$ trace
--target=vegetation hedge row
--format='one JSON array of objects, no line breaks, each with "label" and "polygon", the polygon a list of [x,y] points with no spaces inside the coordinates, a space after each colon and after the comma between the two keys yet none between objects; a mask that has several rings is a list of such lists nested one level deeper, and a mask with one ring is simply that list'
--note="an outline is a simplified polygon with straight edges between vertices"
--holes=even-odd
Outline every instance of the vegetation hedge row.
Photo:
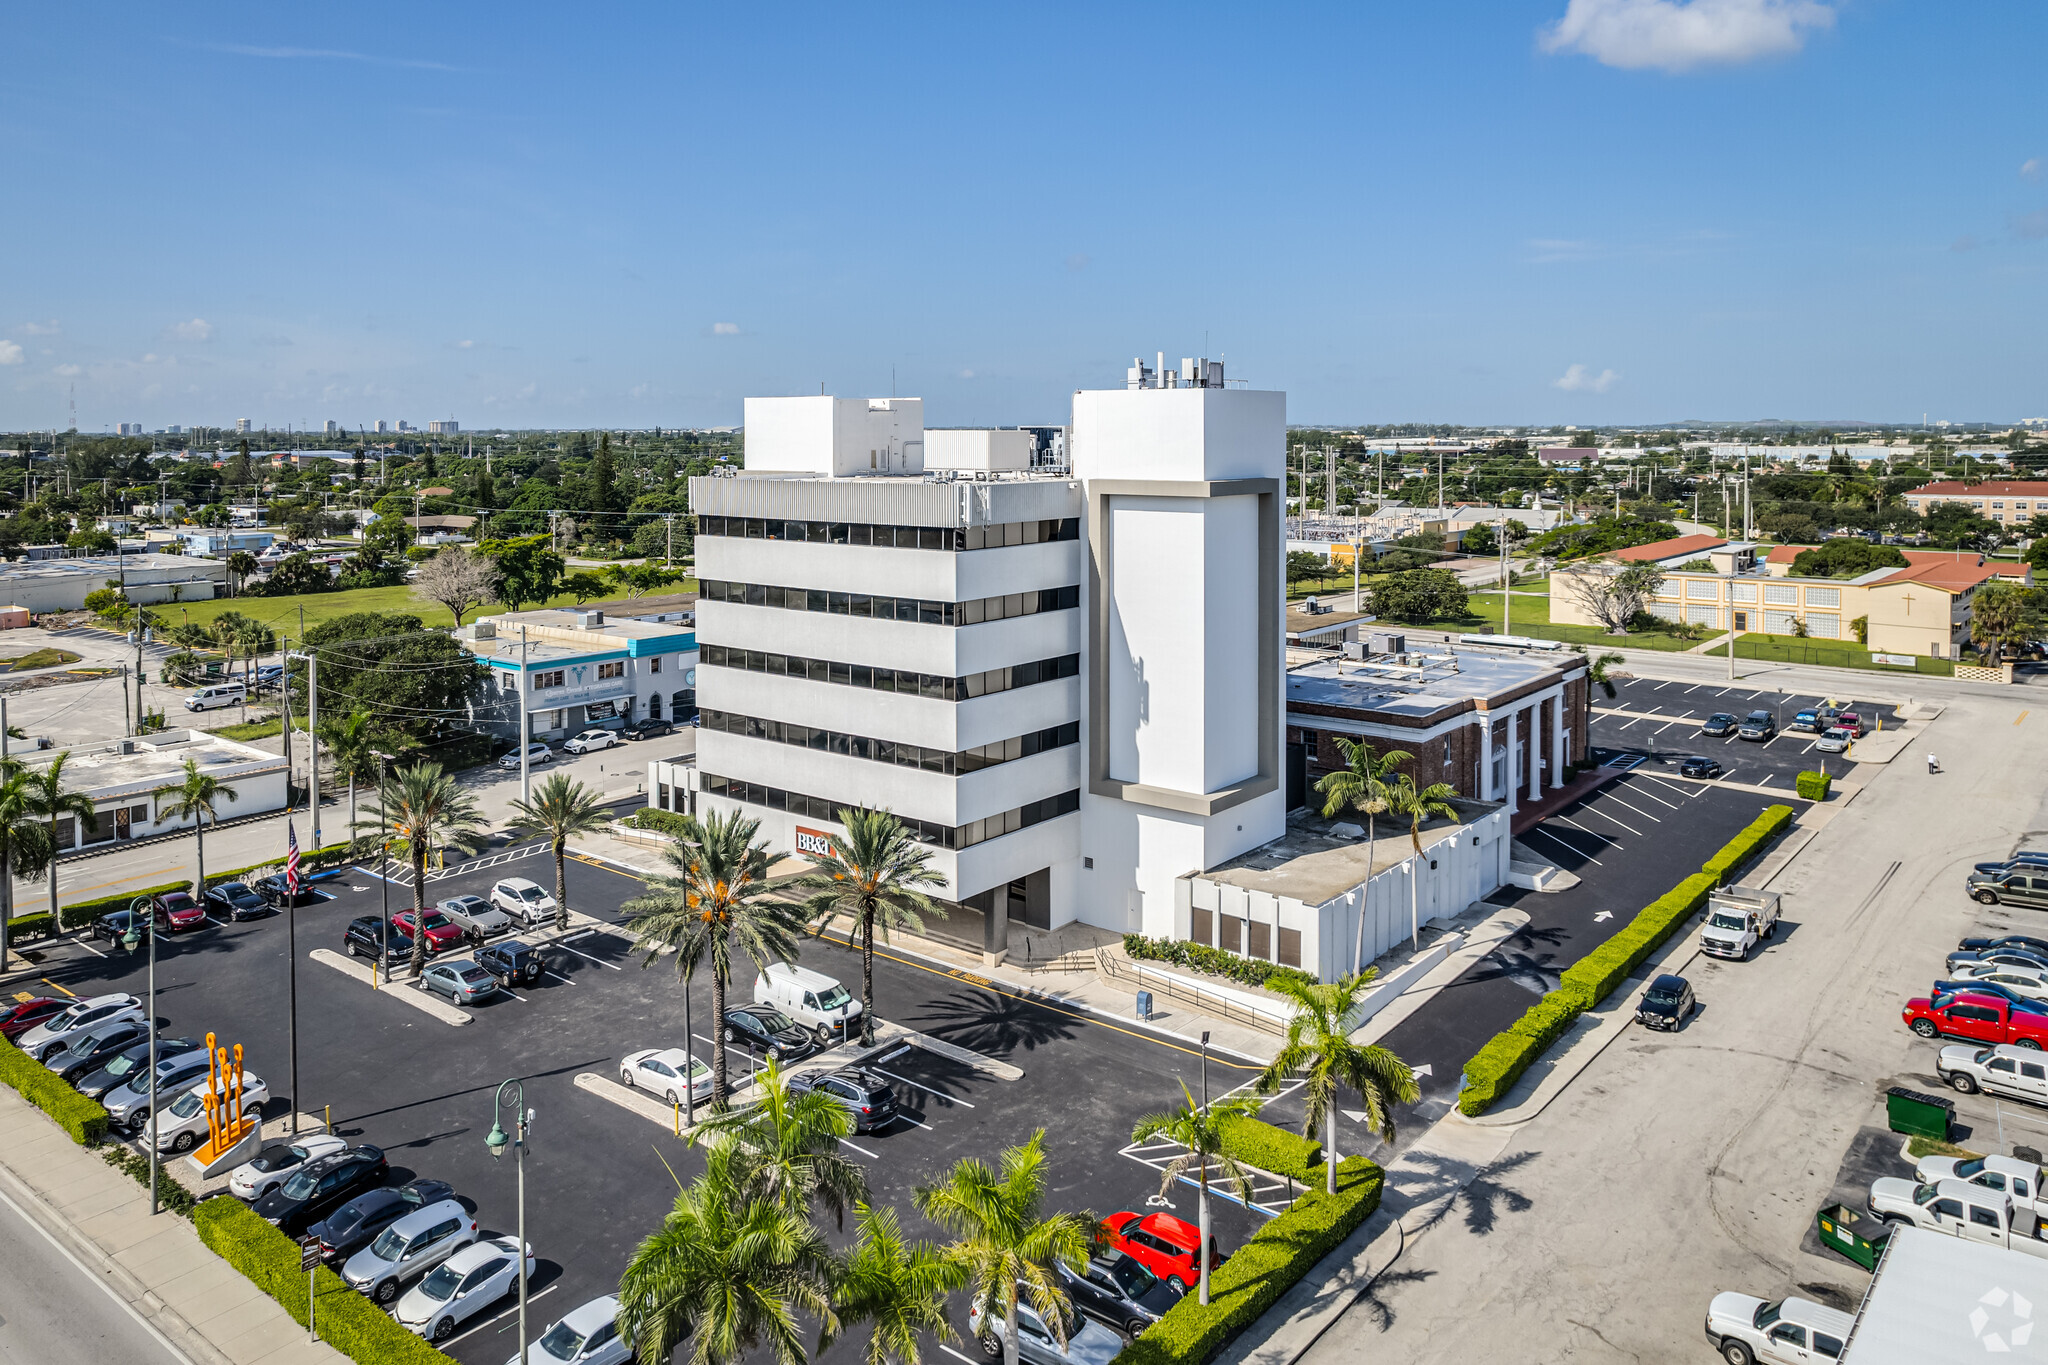
[{"label": "vegetation hedge row", "polygon": [[1825,800],[1831,787],[1831,777],[1824,772],[1813,771],[1796,774],[1796,794],[1803,799],[1816,801]]},{"label": "vegetation hedge row", "polygon": [[24,1099],[44,1111],[81,1146],[94,1146],[104,1139],[108,1125],[108,1113],[101,1104],[82,1095],[43,1066],[30,1058],[9,1040],[0,1040],[0,1079],[20,1093]]},{"label": "vegetation hedge row", "polygon": [[683,823],[686,817],[680,814],[649,807],[641,809],[623,823],[633,827],[680,837],[684,834]]},{"label": "vegetation hedge row", "polygon": [[1460,1095],[1460,1109],[1469,1115],[1483,1112],[1499,1099],[1557,1038],[1561,1037],[1584,1010],[1578,995],[1561,990],[1547,993],[1506,1030],[1490,1039],[1465,1067],[1465,1085]]},{"label": "vegetation hedge row", "polygon": [[1792,822],[1793,812],[1789,806],[1780,804],[1768,807],[1748,826],[1705,863],[1703,871],[1718,876],[1720,885],[1730,884],[1758,851]]},{"label": "vegetation hedge row", "polygon": [[1257,1169],[1305,1182],[1322,1180],[1323,1150],[1321,1143],[1254,1118],[1231,1116],[1223,1119],[1221,1136],[1224,1150],[1228,1155]]},{"label": "vegetation hedge row", "polygon": [[[193,1212],[193,1223],[203,1242],[282,1306],[301,1326],[307,1322],[309,1275],[301,1269],[299,1245],[238,1200],[224,1197],[205,1200]],[[323,1266],[311,1276],[317,1295],[317,1330],[324,1341],[362,1365],[446,1365],[448,1357],[410,1332]]]},{"label": "vegetation hedge row", "polygon": [[62,906],[59,913],[59,923],[64,930],[73,930],[88,927],[95,918],[110,911],[127,909],[135,898],[168,893],[174,891],[190,891],[191,884],[188,880],[142,888],[137,890]]},{"label": "vegetation hedge row", "polygon": [[1367,1158],[1353,1157],[1338,1164],[1338,1194],[1324,1194],[1320,1173],[1290,1209],[1273,1218],[1211,1275],[1211,1302],[1205,1308],[1192,1290],[1114,1358],[1112,1365],[1203,1365],[1233,1336],[1248,1326],[1364,1222],[1379,1206],[1384,1172]]},{"label": "vegetation hedge row", "polygon": [[1190,968],[1258,987],[1277,979],[1291,979],[1306,984],[1315,984],[1316,978],[1313,974],[1293,968],[1247,958],[1210,946],[1182,941],[1153,939],[1139,934],[1124,934],[1123,949],[1131,959],[1159,961]]},{"label": "vegetation hedge row", "polygon": [[[313,850],[301,850],[302,872],[322,870],[329,866],[346,863],[352,855],[355,847],[354,842],[345,841],[329,844]],[[227,882],[241,880],[254,873],[282,868],[283,858],[279,857],[238,868],[208,873],[205,879],[205,886],[210,888]]]},{"label": "vegetation hedge row", "polygon": [[41,912],[14,916],[9,919],[9,938],[12,943],[27,942],[52,936],[55,931],[55,920],[49,912]]},{"label": "vegetation hedge row", "polygon": [[1713,874],[1696,873],[1639,912],[1628,925],[1562,973],[1559,993],[1575,999],[1582,1011],[1600,1005],[1609,993],[1667,939],[1672,932],[1704,904],[1717,883]]}]

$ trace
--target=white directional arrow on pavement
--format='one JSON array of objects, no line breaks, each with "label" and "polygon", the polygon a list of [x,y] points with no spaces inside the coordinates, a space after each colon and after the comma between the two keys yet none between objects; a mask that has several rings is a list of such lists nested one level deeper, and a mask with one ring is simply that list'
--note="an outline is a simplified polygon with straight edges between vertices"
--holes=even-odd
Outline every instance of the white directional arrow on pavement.
[{"label": "white directional arrow on pavement", "polygon": [[1341,1112],[1348,1118],[1354,1122],[1362,1123],[1366,1121],[1367,1116],[1364,1110],[1342,1110]]},{"label": "white directional arrow on pavement", "polygon": [[1433,1074],[1433,1067],[1428,1063],[1412,1068],[1412,1074],[1416,1077],[1428,1076]]},{"label": "white directional arrow on pavement", "polygon": [[1601,922],[1613,917],[1612,912],[1603,910],[1595,915],[1595,922]]}]

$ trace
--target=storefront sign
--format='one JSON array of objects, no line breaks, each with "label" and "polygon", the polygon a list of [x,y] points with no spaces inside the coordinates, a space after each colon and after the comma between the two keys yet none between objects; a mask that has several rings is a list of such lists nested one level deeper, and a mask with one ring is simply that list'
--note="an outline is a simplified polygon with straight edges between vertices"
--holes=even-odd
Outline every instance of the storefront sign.
[{"label": "storefront sign", "polygon": [[795,830],[796,851],[801,854],[822,857],[832,856],[831,835],[825,832],[799,826]]},{"label": "storefront sign", "polygon": [[1869,656],[1874,663],[1896,667],[1913,668],[1917,666],[1916,656],[1885,653],[1873,653]]}]

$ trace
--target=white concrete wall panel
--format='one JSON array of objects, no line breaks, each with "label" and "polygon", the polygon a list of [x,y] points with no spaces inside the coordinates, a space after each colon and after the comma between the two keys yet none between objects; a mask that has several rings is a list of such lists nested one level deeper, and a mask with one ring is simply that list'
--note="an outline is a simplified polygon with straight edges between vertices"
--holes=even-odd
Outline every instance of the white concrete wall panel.
[{"label": "white concrete wall panel", "polygon": [[706,536],[699,539],[698,573],[705,578],[944,601],[984,594],[961,594],[956,587],[956,563],[976,555],[945,551]]},{"label": "white concrete wall panel", "polygon": [[1206,574],[1189,561],[1189,549],[1207,545],[1203,504],[1192,499],[1124,497],[1112,502],[1108,515],[1110,554],[1107,606],[1109,773],[1115,779],[1192,792],[1207,792],[1203,658],[1211,618],[1206,608]]},{"label": "white concrete wall panel", "polygon": [[1063,892],[1059,868],[1075,866],[1079,841],[1080,816],[1076,813],[1046,821],[958,851],[951,856],[950,888],[936,893],[947,899],[958,900],[1049,867],[1055,870],[1050,902],[1055,926],[1071,918],[1071,888]]},{"label": "white concrete wall panel", "polygon": [[1199,643],[1201,763],[1200,784],[1181,789],[1207,793],[1257,775],[1259,757],[1258,705],[1260,652],[1258,638],[1258,497],[1231,497],[1202,502],[1202,603],[1206,624]]},{"label": "white concrete wall panel", "polygon": [[1072,445],[1074,473],[1083,480],[1218,480],[1279,476],[1284,469],[1285,394],[1271,391],[1193,388],[1168,390],[1089,390],[1075,394]]}]

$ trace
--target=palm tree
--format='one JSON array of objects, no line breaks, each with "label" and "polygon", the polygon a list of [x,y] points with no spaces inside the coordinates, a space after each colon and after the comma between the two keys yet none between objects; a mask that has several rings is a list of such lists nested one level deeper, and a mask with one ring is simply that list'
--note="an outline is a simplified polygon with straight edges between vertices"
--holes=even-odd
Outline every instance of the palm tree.
[{"label": "palm tree", "polygon": [[234,577],[236,596],[240,592],[248,577],[259,570],[260,565],[256,558],[246,551],[236,551],[228,556],[225,562],[227,570]]},{"label": "palm tree", "polygon": [[921,913],[938,913],[938,908],[920,887],[944,887],[947,879],[929,866],[931,851],[917,842],[899,818],[889,812],[857,808],[837,812],[847,834],[830,836],[828,853],[808,856],[818,870],[784,884],[790,888],[813,893],[800,902],[803,915],[821,933],[841,913],[853,919],[851,934],[862,955],[862,1043],[872,1045],[874,1012],[872,968],[875,941],[887,942],[891,929],[922,933]]},{"label": "palm tree", "polygon": [[2017,583],[2007,579],[1994,578],[1980,586],[1971,599],[1970,633],[1982,656],[1994,667],[2001,663],[2005,645],[2022,643],[2028,638],[2029,612],[2027,591]]},{"label": "palm tree", "polygon": [[847,1109],[818,1088],[792,1094],[781,1066],[772,1058],[758,1078],[759,1099],[745,1107],[709,1117],[691,1131],[691,1141],[736,1147],[734,1171],[746,1196],[774,1199],[802,1210],[814,1198],[833,1214],[842,1228],[846,1208],[864,1203],[868,1196],[865,1174],[855,1162],[839,1154],[839,1140],[852,1134],[856,1124]]},{"label": "palm tree", "polygon": [[84,830],[90,832],[98,829],[93,799],[84,792],[70,788],[64,783],[63,770],[71,751],[59,751],[53,760],[43,768],[26,770],[36,813],[48,821],[47,834],[50,853],[49,872],[49,903],[53,926],[58,914],[58,892],[55,853],[58,847],[57,820],[67,816],[76,816],[82,821]]},{"label": "palm tree", "polygon": [[378,774],[378,760],[374,750],[374,737],[370,729],[371,719],[367,712],[355,710],[344,716],[331,719],[323,727],[325,741],[330,752],[330,763],[334,777],[346,779],[349,789],[349,827],[354,832],[357,822],[357,784],[374,779]]},{"label": "palm tree", "polygon": [[1624,664],[1626,660],[1624,655],[1610,651],[1588,658],[1588,683],[1601,687],[1609,701],[1617,697],[1617,688],[1609,673],[1610,666]]},{"label": "palm tree", "polygon": [[[648,891],[621,907],[632,917],[625,926],[645,952],[643,967],[651,965],[664,948],[674,950],[678,977],[686,982],[702,958],[710,959],[714,1029],[722,1029],[735,943],[761,969],[773,958],[793,962],[800,923],[796,907],[766,899],[769,852],[766,842],[753,842],[761,822],[736,810],[702,819],[688,814],[681,818],[679,842],[662,850],[675,873],[647,877]],[[714,1108],[726,1107],[726,1054],[723,1046],[713,1045]]]},{"label": "palm tree", "polygon": [[1180,1144],[1184,1153],[1163,1168],[1160,1189],[1161,1198],[1193,1166],[1199,1172],[1199,1304],[1209,1304],[1210,1263],[1206,1249],[1211,1245],[1209,1192],[1211,1163],[1215,1162],[1223,1179],[1236,1186],[1240,1199],[1249,1204],[1251,1184],[1250,1172],[1223,1148],[1224,1120],[1248,1118],[1258,1113],[1264,1101],[1250,1097],[1228,1099],[1203,1107],[1182,1082],[1183,1105],[1144,1117],[1132,1130],[1132,1143],[1145,1143],[1161,1138]]},{"label": "palm tree", "polygon": [[566,885],[566,845],[569,839],[599,831],[610,823],[610,815],[595,791],[559,772],[548,777],[528,800],[513,801],[514,831],[544,835],[550,842],[556,873],[558,909],[556,919],[557,930],[566,931],[569,926]]},{"label": "palm tree", "polygon": [[245,685],[253,683],[253,669],[256,658],[275,649],[277,645],[276,633],[271,627],[243,616],[236,624],[232,637],[234,650],[238,650],[245,661]]},{"label": "palm tree", "polygon": [[157,817],[159,823],[167,817],[180,822],[189,818],[194,820],[198,874],[195,895],[203,895],[205,888],[203,833],[207,820],[218,823],[216,804],[223,797],[232,802],[238,799],[238,793],[212,776],[201,771],[193,758],[186,758],[180,782],[159,788],[153,794],[158,804]]},{"label": "palm tree", "polygon": [[396,770],[381,784],[376,808],[365,816],[357,830],[382,829],[409,859],[413,870],[414,913],[410,970],[415,979],[424,972],[427,936],[418,930],[424,925],[426,900],[425,879],[430,854],[451,849],[466,854],[476,851],[483,821],[475,796],[459,785],[438,763],[425,762]]},{"label": "palm tree", "polygon": [[974,1158],[959,1160],[940,1183],[916,1186],[912,1196],[919,1212],[955,1235],[943,1254],[971,1280],[973,1298],[986,1323],[1000,1311],[1007,1324],[1002,1350],[1005,1365],[1018,1365],[1018,1302],[1026,1295],[1042,1321],[1064,1347],[1069,1304],[1054,1269],[1060,1262],[1077,1271],[1084,1269],[1093,1245],[1096,1221],[1090,1214],[1071,1212],[1042,1215],[1045,1188],[1042,1128],[1024,1144],[1004,1151],[999,1173]]},{"label": "palm tree", "polygon": [[47,830],[36,807],[33,782],[20,760],[10,757],[0,758],[0,972],[9,966],[9,935],[13,913],[13,883],[16,876],[33,878],[48,862]]},{"label": "palm tree", "polygon": [[1420,1093],[1411,1068],[1386,1047],[1356,1045],[1348,1038],[1348,1021],[1369,978],[1357,972],[1334,983],[1309,983],[1281,976],[1268,981],[1267,987],[1291,998],[1298,1007],[1289,1024],[1283,1048],[1254,1084],[1259,1093],[1270,1095],[1297,1072],[1304,1076],[1304,1135],[1323,1126],[1327,1193],[1335,1194],[1337,1158],[1335,1118],[1339,1084],[1348,1085],[1362,1097],[1367,1127],[1387,1142],[1395,1140],[1394,1105],[1414,1102]]},{"label": "palm tree", "polygon": [[819,1318],[827,1335],[839,1326],[829,1294],[834,1264],[829,1247],[801,1210],[771,1198],[745,1195],[734,1167],[738,1158],[729,1145],[710,1152],[705,1173],[679,1194],[660,1228],[641,1242],[620,1279],[618,1325],[643,1365],[667,1365],[675,1351],[686,1344],[688,1365],[738,1365],[765,1342],[779,1365],[801,1365],[807,1360],[795,1315],[801,1311]]},{"label": "palm tree", "polygon": [[1409,819],[1411,841],[1414,851],[1409,880],[1411,892],[1411,946],[1419,949],[1419,883],[1423,850],[1419,837],[1419,829],[1424,822],[1433,817],[1455,818],[1457,812],[1447,801],[1458,794],[1450,784],[1438,783],[1419,789],[1409,774],[1401,773],[1390,787],[1387,800],[1390,813]]},{"label": "palm tree", "polygon": [[[865,1323],[871,1326],[863,1353],[863,1365],[921,1365],[920,1337],[927,1332],[942,1342],[958,1340],[946,1314],[946,1296],[966,1282],[964,1269],[931,1243],[905,1241],[895,1211],[861,1205],[856,1245],[842,1263],[834,1291],[835,1306],[842,1324]],[[830,1338],[821,1338],[820,1351],[830,1344]]]},{"label": "palm tree", "polygon": [[[1412,754],[1396,749],[1376,758],[1370,744],[1337,736],[1335,742],[1346,759],[1346,768],[1325,774],[1315,786],[1325,796],[1324,817],[1333,817],[1347,806],[1364,814],[1367,821],[1369,878],[1376,851],[1376,816],[1388,811],[1386,775],[1400,764],[1411,760]],[[1361,902],[1355,930],[1354,970],[1362,969],[1363,928],[1367,910]]]}]

